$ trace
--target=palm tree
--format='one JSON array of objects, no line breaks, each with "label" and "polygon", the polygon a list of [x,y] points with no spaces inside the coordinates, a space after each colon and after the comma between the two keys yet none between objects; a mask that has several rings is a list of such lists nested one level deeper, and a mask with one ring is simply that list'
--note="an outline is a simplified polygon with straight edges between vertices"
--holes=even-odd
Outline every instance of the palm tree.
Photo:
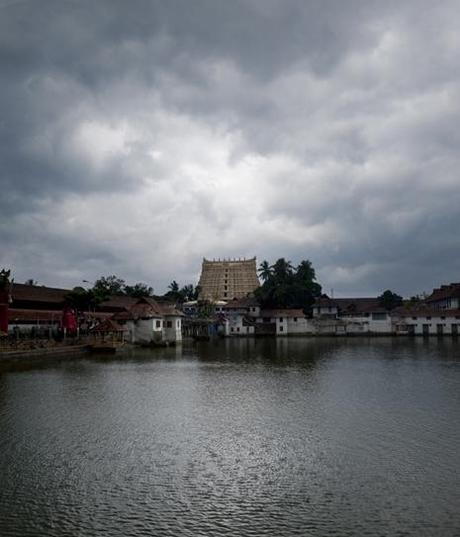
[{"label": "palm tree", "polygon": [[277,280],[284,281],[287,277],[292,275],[293,271],[293,267],[290,261],[288,261],[284,258],[279,258],[273,266],[273,274]]},{"label": "palm tree", "polygon": [[312,264],[309,260],[304,260],[297,266],[297,276],[299,280],[311,282],[316,279],[315,271]]},{"label": "palm tree", "polygon": [[260,265],[258,271],[258,272],[260,276],[263,281],[264,282],[268,281],[272,274],[272,268],[269,264],[268,261],[264,260]]},{"label": "palm tree", "polygon": [[178,293],[179,291],[179,284],[177,283],[178,282],[174,280],[169,284],[168,289],[173,293]]}]

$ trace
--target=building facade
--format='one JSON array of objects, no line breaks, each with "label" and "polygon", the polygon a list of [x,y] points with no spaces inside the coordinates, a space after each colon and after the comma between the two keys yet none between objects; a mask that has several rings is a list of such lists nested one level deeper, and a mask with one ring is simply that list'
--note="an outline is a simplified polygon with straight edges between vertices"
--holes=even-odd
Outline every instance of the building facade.
[{"label": "building facade", "polygon": [[260,284],[257,273],[256,257],[249,259],[225,259],[211,260],[203,259],[201,275],[199,280],[200,294],[199,298],[202,300],[215,301],[228,301],[235,298],[243,298],[256,289]]},{"label": "building facade", "polygon": [[434,289],[432,293],[425,301],[427,305],[433,309],[442,310],[447,310],[460,309],[460,283],[451,283],[443,285],[439,288]]}]

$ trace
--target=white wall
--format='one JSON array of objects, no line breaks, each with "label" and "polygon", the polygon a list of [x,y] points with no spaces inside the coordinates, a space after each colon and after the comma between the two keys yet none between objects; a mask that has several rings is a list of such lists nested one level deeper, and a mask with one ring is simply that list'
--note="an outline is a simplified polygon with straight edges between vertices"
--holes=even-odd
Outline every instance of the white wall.
[{"label": "white wall", "polygon": [[[347,328],[347,333],[361,333],[363,332],[389,334],[392,330],[392,324],[390,315],[387,312],[384,319],[377,319],[371,313],[367,316],[363,315],[349,316],[343,316],[342,319],[348,323]],[[361,325],[361,329],[359,325]]]},{"label": "white wall", "polygon": [[332,315],[337,315],[338,312],[337,307],[333,306],[313,306],[313,316],[316,317],[323,315],[334,316]]},{"label": "white wall", "polygon": [[243,320],[245,316],[244,314],[237,314],[233,314],[230,316],[228,316],[229,322],[229,335],[240,336],[254,335],[254,326],[247,326],[243,325]]},{"label": "white wall", "polygon": [[312,324],[304,317],[287,317],[279,316],[271,320],[276,323],[276,334],[280,336],[309,334],[313,333],[314,329]]},{"label": "white wall", "polygon": [[450,335],[454,332],[452,329],[453,324],[457,326],[457,332],[460,336],[460,317],[450,316],[445,312],[440,311],[438,316],[414,316],[406,315],[403,317],[394,319],[394,332],[400,334],[406,334],[410,333],[409,326],[413,326],[415,335],[424,335],[424,325],[428,325],[428,330],[427,335],[438,335],[438,325],[442,325],[442,334]]},{"label": "white wall", "polygon": [[180,316],[167,315],[163,322],[163,329],[162,333],[164,341],[182,341],[181,318]]}]

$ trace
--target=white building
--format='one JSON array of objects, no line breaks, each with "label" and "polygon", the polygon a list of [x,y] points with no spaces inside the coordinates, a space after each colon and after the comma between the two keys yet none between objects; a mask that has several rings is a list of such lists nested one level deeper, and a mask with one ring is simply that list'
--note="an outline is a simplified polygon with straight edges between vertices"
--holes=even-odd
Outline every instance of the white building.
[{"label": "white building", "polygon": [[224,308],[224,312],[228,320],[228,328],[227,335],[234,336],[265,335],[287,336],[290,335],[309,335],[313,333],[313,326],[308,320],[301,309],[274,309],[270,310],[261,308],[257,300],[253,296],[241,299],[236,299],[228,303]]},{"label": "white building", "polygon": [[403,308],[399,308],[393,312],[392,317],[394,333],[398,335],[421,335],[425,336],[436,335],[436,336],[449,335],[456,336],[460,334],[460,309],[444,310],[435,309],[424,306],[409,309]]},{"label": "white building", "polygon": [[450,283],[452,284],[443,285],[439,288],[433,290],[432,294],[424,301],[430,308],[440,310],[447,310],[460,309],[460,283]]},{"label": "white building", "polygon": [[181,342],[182,338],[182,320],[183,314],[177,310],[171,305],[160,304],[153,299],[144,297],[138,300],[136,304],[124,312],[117,313],[112,317],[120,324],[124,324],[129,331],[129,342],[143,344],[166,342],[171,343]]},{"label": "white building", "polygon": [[381,307],[377,298],[344,298],[334,299],[327,297],[320,297],[315,303],[313,307],[313,314],[315,331],[320,334],[335,334],[339,335],[350,334],[391,334],[392,328],[391,315],[385,308]]}]

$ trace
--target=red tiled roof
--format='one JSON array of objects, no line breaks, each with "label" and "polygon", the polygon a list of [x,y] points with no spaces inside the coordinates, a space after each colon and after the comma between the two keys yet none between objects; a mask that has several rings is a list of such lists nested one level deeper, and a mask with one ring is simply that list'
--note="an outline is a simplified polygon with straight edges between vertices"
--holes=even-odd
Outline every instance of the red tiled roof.
[{"label": "red tiled roof", "polygon": [[[13,308],[9,308],[8,313],[9,322],[11,323],[23,321],[60,321],[62,317],[62,310],[41,310],[33,309]],[[87,319],[91,318],[96,319],[104,319],[110,316],[110,313],[102,312],[84,312],[83,316]]]},{"label": "red tiled roof", "polygon": [[158,303],[154,298],[145,297],[137,300],[135,304],[125,311],[114,313],[113,318],[117,320],[135,320],[140,318],[153,317],[157,318],[164,316],[183,316],[183,313],[177,310],[174,304]]},{"label": "red tiled roof", "polygon": [[233,299],[227,303],[224,307],[224,309],[242,309],[250,307],[256,307],[260,305],[258,301],[255,297],[246,297],[238,299]]},{"label": "red tiled roof", "polygon": [[275,309],[267,310],[269,309],[260,311],[260,317],[288,317],[292,318],[297,317],[306,317],[302,309]]},{"label": "red tiled roof", "polygon": [[8,318],[10,323],[25,321],[60,321],[62,317],[62,311],[44,310],[23,309],[13,308],[8,309]]},{"label": "red tiled roof", "polygon": [[99,323],[96,327],[92,329],[92,331],[97,332],[115,332],[125,331],[129,330],[125,327],[118,324],[115,320],[111,319],[105,319],[105,320]]},{"label": "red tiled roof", "polygon": [[176,308],[174,304],[169,304],[161,303],[159,304],[160,310],[164,316],[184,316],[184,314]]},{"label": "red tiled roof", "polygon": [[23,301],[46,302],[53,302],[58,304],[63,303],[65,299],[65,295],[72,291],[69,289],[55,288],[43,286],[28,285],[24,284],[14,283],[12,290],[12,297],[13,301]]},{"label": "red tiled roof", "polygon": [[118,309],[116,310],[128,309],[138,302],[138,298],[127,296],[112,296],[98,305],[98,309],[103,310],[105,309],[110,310]]}]

